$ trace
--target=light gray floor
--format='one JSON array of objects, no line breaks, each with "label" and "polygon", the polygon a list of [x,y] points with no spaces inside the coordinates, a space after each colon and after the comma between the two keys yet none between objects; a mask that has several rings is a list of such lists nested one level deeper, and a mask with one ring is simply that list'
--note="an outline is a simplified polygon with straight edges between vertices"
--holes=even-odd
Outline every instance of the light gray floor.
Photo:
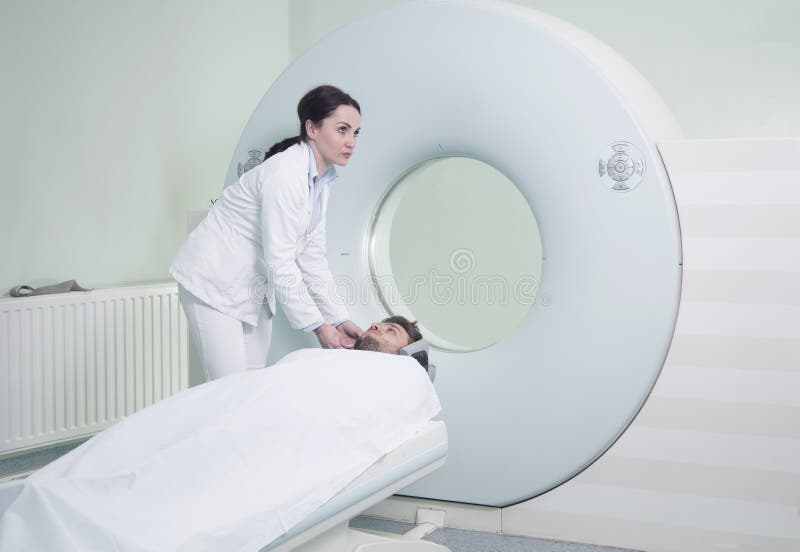
[{"label": "light gray floor", "polygon": [[21,454],[6,458],[0,460],[0,479],[15,475],[32,471],[43,467],[83,443],[87,439],[82,439],[75,442],[53,446]]},{"label": "light gray floor", "polygon": [[[434,542],[450,548],[451,552],[632,552],[623,549],[603,546],[589,545],[541,539],[514,537],[474,531],[444,528],[435,531],[427,536],[423,540]],[[371,518],[362,516],[352,520],[350,526],[357,529],[365,529],[400,534],[404,533],[413,528],[413,524]]]}]

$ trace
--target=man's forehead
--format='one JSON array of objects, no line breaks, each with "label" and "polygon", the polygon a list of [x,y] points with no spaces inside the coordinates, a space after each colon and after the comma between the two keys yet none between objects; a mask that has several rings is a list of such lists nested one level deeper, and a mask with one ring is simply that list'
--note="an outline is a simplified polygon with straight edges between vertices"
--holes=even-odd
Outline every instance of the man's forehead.
[{"label": "man's forehead", "polygon": [[387,325],[394,327],[403,333],[407,335],[409,335],[404,328],[400,325],[396,323],[392,322],[382,322]]}]

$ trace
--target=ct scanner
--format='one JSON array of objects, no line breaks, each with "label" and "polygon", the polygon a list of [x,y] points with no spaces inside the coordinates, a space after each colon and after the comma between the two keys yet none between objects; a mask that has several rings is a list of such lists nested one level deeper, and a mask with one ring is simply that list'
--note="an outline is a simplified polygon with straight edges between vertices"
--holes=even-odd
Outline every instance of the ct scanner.
[{"label": "ct scanner", "polygon": [[[341,169],[327,208],[327,249],[331,268],[345,292],[407,269],[391,245],[398,227],[394,221],[410,179],[455,159],[506,178],[534,221],[515,243],[500,239],[493,249],[499,256],[531,258],[535,283],[528,306],[510,334],[473,345],[454,341],[426,317],[419,317],[437,368],[435,386],[443,407],[441,420],[374,464],[344,490],[267,547],[277,550],[445,550],[431,542],[366,534],[348,529],[348,520],[362,512],[407,521],[437,519],[452,527],[650,550],[797,550],[800,545],[800,395],[800,298],[796,283],[800,268],[800,144],[799,140],[688,141],[655,90],[620,56],[584,32],[545,14],[504,2],[431,0],[404,4],[342,27],[312,47],[274,82],[248,122],[228,168],[226,185],[260,162],[264,147],[296,132],[295,105],[304,92],[318,84],[331,83],[352,94],[362,105],[363,134],[350,165]],[[378,287],[347,302],[352,319],[362,324],[396,313],[416,317],[418,305],[393,302]],[[279,315],[274,326],[273,350],[284,353],[293,331]],[[0,512],[23,486],[19,480],[0,487]],[[467,252],[474,244],[459,241],[458,231],[446,244]],[[421,220],[431,242],[443,239]],[[458,205],[459,186],[446,189]],[[435,218],[437,213],[420,209],[418,217]]]},{"label": "ct scanner", "polygon": [[[680,230],[672,187],[655,143],[681,137],[679,127],[662,101],[632,66],[591,36],[555,18],[503,2],[429,2],[406,4],[343,27],[313,46],[275,81],[249,120],[232,159],[226,182],[234,182],[244,168],[254,165],[252,152],[296,132],[295,104],[305,91],[320,83],[334,83],[357,99],[362,107],[362,137],[350,165],[341,169],[327,211],[327,244],[331,272],[358,283],[369,281],[388,253],[375,244],[375,227],[381,225],[381,206],[400,177],[423,162],[446,157],[468,157],[489,164],[514,182],[536,219],[541,239],[541,274],[535,302],[512,335],[490,346],[467,353],[440,345],[433,355],[438,369],[436,383],[449,433],[449,454],[446,466],[402,491],[404,495],[499,507],[515,504],[553,489],[588,467],[618,439],[640,410],[659,375],[674,332],[681,291],[682,259]],[[348,307],[356,322],[379,320],[389,314],[377,292]]]}]

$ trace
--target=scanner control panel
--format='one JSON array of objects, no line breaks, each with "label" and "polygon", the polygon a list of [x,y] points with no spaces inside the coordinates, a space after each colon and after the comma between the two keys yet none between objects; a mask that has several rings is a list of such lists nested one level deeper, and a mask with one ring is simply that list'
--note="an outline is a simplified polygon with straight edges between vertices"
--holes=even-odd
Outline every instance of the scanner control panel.
[{"label": "scanner control panel", "polygon": [[608,186],[612,191],[625,192],[632,190],[642,181],[645,173],[645,165],[644,156],[638,148],[629,142],[620,141],[612,144],[603,151],[598,162],[598,171],[601,182]]}]

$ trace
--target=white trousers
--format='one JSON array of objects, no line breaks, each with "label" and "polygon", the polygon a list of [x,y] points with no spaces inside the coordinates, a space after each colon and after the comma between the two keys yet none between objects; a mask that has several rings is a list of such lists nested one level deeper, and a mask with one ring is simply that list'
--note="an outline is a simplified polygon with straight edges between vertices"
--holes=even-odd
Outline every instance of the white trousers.
[{"label": "white trousers", "polygon": [[272,316],[266,304],[262,310],[256,327],[250,325],[218,311],[178,285],[180,302],[186,315],[190,337],[198,353],[207,381],[251,369],[265,368],[271,340]]}]

